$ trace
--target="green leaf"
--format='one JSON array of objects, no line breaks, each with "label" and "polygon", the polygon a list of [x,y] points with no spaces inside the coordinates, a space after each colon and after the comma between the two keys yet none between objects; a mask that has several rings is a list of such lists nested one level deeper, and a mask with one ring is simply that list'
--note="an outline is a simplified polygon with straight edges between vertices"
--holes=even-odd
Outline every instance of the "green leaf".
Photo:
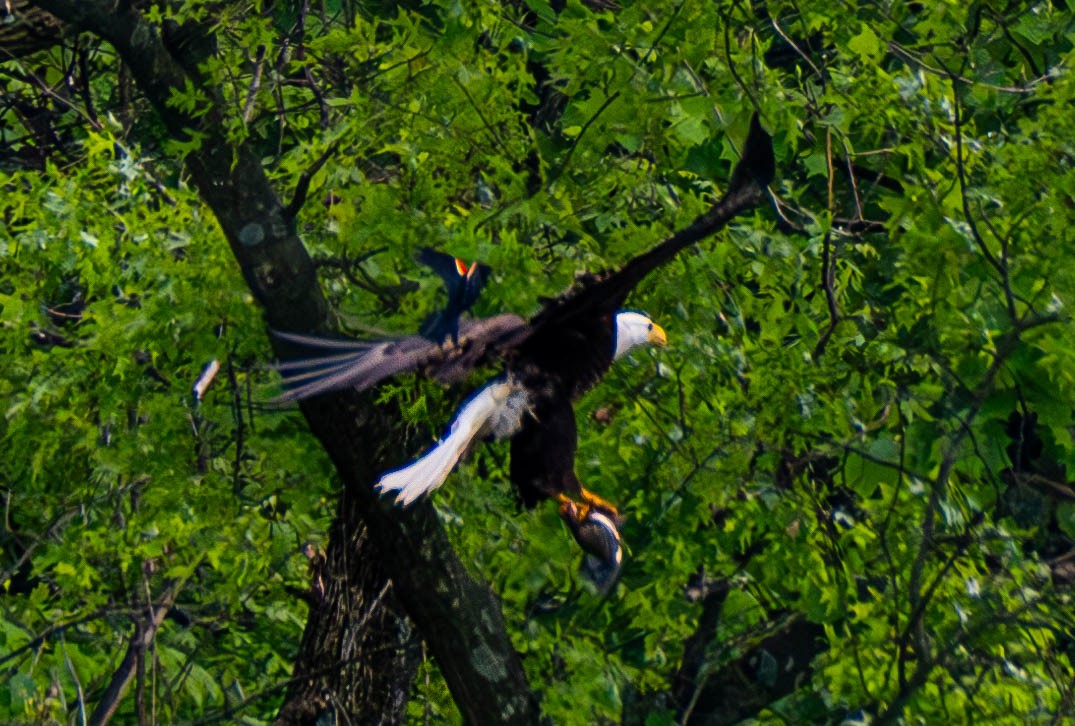
[{"label": "green leaf", "polygon": [[861,32],[850,39],[848,43],[848,48],[863,60],[869,62],[874,62],[878,60],[884,52],[884,45],[872,29],[868,26],[864,26]]}]

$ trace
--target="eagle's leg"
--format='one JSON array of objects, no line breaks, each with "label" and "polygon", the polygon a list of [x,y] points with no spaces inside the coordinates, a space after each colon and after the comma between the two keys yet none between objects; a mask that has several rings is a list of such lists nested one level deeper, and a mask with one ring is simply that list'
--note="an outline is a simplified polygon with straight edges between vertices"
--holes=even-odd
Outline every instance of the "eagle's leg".
[{"label": "eagle's leg", "polygon": [[572,505],[577,509],[580,518],[585,519],[591,510],[597,510],[611,517],[618,525],[622,523],[622,519],[615,505],[580,486],[581,501],[576,500],[563,492],[556,494],[555,499],[562,513]]},{"label": "eagle's leg", "polygon": [[565,493],[561,492],[555,495],[555,500],[557,503],[561,516],[565,516],[565,512],[569,511],[572,506],[577,510],[580,506],[578,502],[577,502]]},{"label": "eagle's leg", "polygon": [[[582,572],[601,592],[607,592],[616,579],[622,564],[623,550],[615,508],[602,500],[577,502],[566,494],[560,492],[555,498],[559,505],[559,514],[568,526],[576,541],[586,554],[583,561]],[[589,495],[590,500],[594,499],[593,495]]]},{"label": "eagle's leg", "polygon": [[604,512],[611,516],[617,523],[621,523],[621,518],[615,505],[608,501],[580,486],[581,499],[591,507],[595,508]]}]

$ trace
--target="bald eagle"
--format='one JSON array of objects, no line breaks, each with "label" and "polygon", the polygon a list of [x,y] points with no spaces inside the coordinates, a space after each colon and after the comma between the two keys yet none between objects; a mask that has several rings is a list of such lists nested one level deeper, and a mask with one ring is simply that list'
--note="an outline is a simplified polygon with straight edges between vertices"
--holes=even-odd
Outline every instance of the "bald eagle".
[{"label": "bald eagle", "polygon": [[[374,486],[379,492],[395,494],[396,503],[406,506],[442,485],[456,465],[481,439],[511,440],[510,477],[524,506],[531,507],[549,497],[559,502],[558,512],[587,556],[592,579],[602,588],[613,580],[622,560],[619,513],[612,504],[583,488],[573,468],[578,436],[572,403],[602,377],[614,361],[637,347],[650,344],[665,345],[668,339],[663,329],[643,313],[619,310],[609,315],[580,317],[541,331],[530,331],[522,318],[500,318],[492,328],[507,340],[519,341],[504,352],[505,371],[481,387],[461,405],[441,441],[416,461],[383,475]],[[296,371],[300,365],[313,366],[323,363],[322,377],[303,378],[300,385],[283,394],[286,399],[304,398],[327,390],[352,385],[347,373],[372,367],[379,373],[410,351],[428,350],[434,343],[419,344],[415,337],[375,344],[355,343],[281,333],[282,338],[307,346],[334,348],[353,346],[353,354],[280,364],[286,373]],[[308,373],[295,372],[286,379],[300,378]],[[471,341],[465,334],[459,345],[468,345]]]},{"label": "bald eagle", "polygon": [[511,440],[510,477],[525,505],[531,506],[548,497],[559,501],[559,512],[582,547],[615,575],[622,557],[619,532],[620,518],[615,506],[582,488],[573,468],[577,434],[572,402],[598,382],[614,360],[640,344],[667,342],[664,332],[645,315],[621,310],[628,295],[647,274],[673,258],[683,248],[715,232],[740,213],[758,205],[775,173],[771,139],[754,115],[739,163],[722,198],[685,228],[615,271],[581,276],[567,293],[547,302],[528,322],[513,314],[459,322],[458,335],[449,346],[417,336],[384,341],[340,341],[289,333],[276,333],[286,340],[335,354],[279,364],[289,388],[280,398],[295,401],[339,388],[367,389],[400,372],[417,371],[447,383],[456,382],[478,367],[501,359],[504,372],[483,386],[461,406],[441,443],[413,463],[383,475],[376,485],[382,492],[394,492],[399,503],[407,504],[441,485],[458,461],[483,436]]},{"label": "bald eagle", "polygon": [[[505,373],[484,385],[460,407],[444,438],[423,457],[381,477],[376,486],[379,491],[396,493],[396,502],[405,505],[440,486],[463,456],[482,438],[511,439],[511,477],[524,504],[531,507],[543,499],[577,494],[592,499],[581,487],[573,470],[576,435],[573,401],[597,382],[613,361],[635,348],[647,344],[665,345],[668,340],[663,329],[642,313],[621,310],[609,321],[602,320],[590,330],[557,330],[555,335],[532,337],[508,359]],[[580,359],[588,361],[588,366],[577,365]],[[556,354],[569,349],[569,355]]]}]

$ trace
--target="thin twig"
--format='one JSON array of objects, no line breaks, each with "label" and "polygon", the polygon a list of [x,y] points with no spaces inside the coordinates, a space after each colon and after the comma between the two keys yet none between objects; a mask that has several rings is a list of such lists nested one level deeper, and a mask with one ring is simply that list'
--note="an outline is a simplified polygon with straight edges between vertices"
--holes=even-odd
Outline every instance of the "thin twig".
[{"label": "thin twig", "polygon": [[509,159],[513,156],[509,151],[498,133],[483,113],[482,108],[475,100],[466,87],[459,79],[457,75],[452,74],[451,77],[456,86],[461,90],[482,123],[503,155]]},{"label": "thin twig", "polygon": [[340,146],[340,140],[331,143],[312,165],[302,172],[296,186],[294,195],[291,201],[283,211],[286,220],[293,220],[304,205],[306,201],[312,179]]},{"label": "thin twig", "polygon": [[678,17],[687,1],[682,0],[668,17],[668,19],[651,44],[649,49],[641,60],[640,65],[644,65],[649,62],[653,54],[674,22]]},{"label": "thin twig", "polygon": [[64,657],[65,663],[76,688],[79,723],[83,726],[87,726],[87,721],[84,692],[76,671],[67,651],[65,641],[61,631],[60,638],[60,642]]},{"label": "thin twig", "polygon": [[260,86],[266,48],[262,43],[257,49],[254,62],[254,66],[246,101],[243,108],[242,117],[244,123],[249,123],[253,113],[256,96]]},{"label": "thin twig", "polygon": [[981,82],[961,75],[951,73],[945,69],[932,67],[919,58],[912,52],[895,41],[889,41],[888,46],[889,50],[902,59],[915,65],[932,74],[968,85],[982,87],[1008,93],[1036,93],[1036,86],[1048,81],[1055,77],[1052,73],[1047,73],[1029,82],[1023,86],[1003,86]]},{"label": "thin twig", "polygon": [[964,218],[971,232],[974,242],[985,259],[999,274],[1007,305],[1009,316],[1014,320],[1017,315],[1014,297],[1011,290],[1008,267],[1003,261],[997,259],[989,249],[978,228],[970,209],[965,168],[963,160],[962,125],[962,111],[954,81],[955,74],[952,74],[953,107],[956,154],[957,179],[959,185]]},{"label": "thin twig", "polygon": [[[884,517],[878,529],[879,541],[882,553],[888,567],[889,585],[891,589],[890,597],[898,600],[899,592],[897,573],[897,568],[888,541],[889,524],[894,513],[905,482],[906,433],[902,414],[896,406],[899,419],[899,464],[897,470],[897,480],[893,490],[892,497],[886,508]],[[897,677],[900,688],[904,687],[906,683],[906,675],[903,660],[899,655],[902,649],[897,646]],[[894,627],[899,628],[900,608],[893,608]],[[888,669],[886,673],[884,688],[888,687]]]},{"label": "thin twig", "polygon": [[1012,475],[1015,482],[1023,486],[1027,486],[1054,498],[1069,502],[1075,503],[1075,489],[1071,485],[1058,482],[1037,474],[1013,472]]},{"label": "thin twig", "polygon": [[725,15],[722,18],[724,33],[724,42],[725,58],[730,74],[738,87],[739,87],[751,102],[752,106],[755,111],[760,111],[760,107],[756,99],[748,86],[736,70],[731,54],[730,29],[732,22],[730,18]]},{"label": "thin twig", "polygon": [[86,109],[86,113],[93,123],[100,125],[99,119],[94,106],[90,84],[90,76],[88,58],[89,54],[88,50],[79,46],[76,50],[80,77],[80,90]]},{"label": "thin twig", "polygon": [[864,218],[862,204],[858,189],[857,183],[848,147],[846,138],[841,136],[841,144],[844,150],[844,157],[855,204],[856,208],[856,219],[861,220]]},{"label": "thin twig", "polygon": [[44,94],[83,118],[95,131],[99,131],[103,128],[99,121],[92,117],[86,110],[79,107],[62,95],[58,93],[50,86],[33,72],[26,69],[19,60],[11,61],[25,78],[19,80],[29,80],[41,90]]},{"label": "thin twig", "polygon": [[329,108],[324,96],[314,78],[309,64],[305,62],[307,50],[305,45],[306,31],[306,20],[309,13],[309,0],[302,0],[296,23],[296,59],[302,62],[302,73],[308,84],[309,89],[314,96],[319,108],[319,118],[320,128],[327,129],[330,123]]},{"label": "thin twig", "polygon": [[834,173],[832,159],[832,128],[826,130],[826,157],[827,179],[827,207],[830,213],[834,213]]},{"label": "thin twig", "polygon": [[117,608],[103,607],[85,616],[69,621],[51,625],[27,643],[12,651],[0,658],[0,666],[15,659],[24,653],[31,651],[37,651],[48,638],[55,634],[64,632],[66,629],[101,618],[123,614],[130,614],[129,610]]},{"label": "thin twig", "polygon": [[398,305],[399,297],[404,293],[417,288],[415,284],[404,281],[396,285],[382,285],[372,278],[360,264],[363,260],[376,253],[384,251],[383,247],[355,258],[346,258],[334,257],[313,259],[316,267],[326,267],[340,270],[350,283],[372,294],[376,295],[381,304],[387,307],[392,307]]},{"label": "thin twig", "polygon": [[775,17],[770,16],[770,21],[774,29],[781,38],[790,45],[799,56],[809,65],[820,81],[824,90],[826,82],[825,76],[821,71],[799,47],[783,30],[777,22]]},{"label": "thin twig", "polygon": [[1008,21],[1004,18],[994,9],[987,6],[982,6],[982,9],[986,12],[1002,31],[1007,41],[1019,51],[1035,76],[1041,77],[1048,74],[1043,74],[1032,55],[1023,44],[1019,43],[1010,31],[1008,25]]},{"label": "thin twig", "polygon": [[233,479],[232,484],[233,492],[238,496],[242,487],[242,466],[246,436],[241,393],[236,374],[233,357],[228,356],[228,380],[232,395],[232,408],[235,425],[235,450]]},{"label": "thin twig", "polygon": [[842,318],[837,302],[834,288],[835,284],[835,256],[832,248],[831,233],[827,232],[822,241],[822,282],[829,314],[829,325],[819,338],[813,352],[813,358],[816,362],[823,354],[831,337]]},{"label": "thin twig", "polygon": [[616,91],[605,99],[601,105],[582,126],[579,132],[572,141],[572,143],[554,173],[550,173],[550,177],[556,177],[562,175],[567,168],[574,153],[580,142],[591,126],[597,119],[619,96],[620,92]]}]

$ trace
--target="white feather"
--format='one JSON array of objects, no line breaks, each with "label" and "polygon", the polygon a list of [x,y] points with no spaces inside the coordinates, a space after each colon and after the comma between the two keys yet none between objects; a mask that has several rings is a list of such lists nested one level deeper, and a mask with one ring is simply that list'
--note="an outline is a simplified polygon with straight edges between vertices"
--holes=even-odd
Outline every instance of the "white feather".
[{"label": "white feather", "polygon": [[635,348],[645,345],[666,345],[667,339],[665,332],[646,315],[633,311],[619,311],[615,317],[615,334],[613,359],[617,360]]},{"label": "white feather", "polygon": [[[517,400],[526,393],[511,381],[498,380],[484,386],[464,404],[452,422],[446,436],[425,455],[408,465],[383,475],[374,487],[381,492],[396,492],[396,503],[405,506],[441,486],[454,468],[477,440],[491,433],[500,438],[512,435],[521,423],[521,415],[524,408],[518,405]],[[502,420],[506,414],[515,420],[514,431],[505,426]]]}]

